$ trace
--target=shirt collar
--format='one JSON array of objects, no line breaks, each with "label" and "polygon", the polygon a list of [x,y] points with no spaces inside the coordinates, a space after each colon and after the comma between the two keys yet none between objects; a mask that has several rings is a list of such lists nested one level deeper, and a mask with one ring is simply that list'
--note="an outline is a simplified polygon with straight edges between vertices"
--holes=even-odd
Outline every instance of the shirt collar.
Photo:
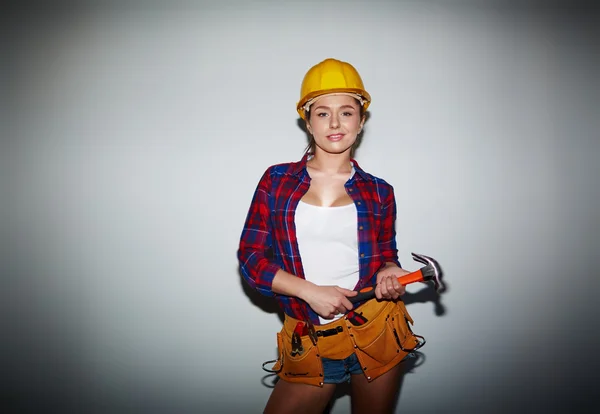
[{"label": "shirt collar", "polygon": [[[296,163],[293,167],[291,171],[293,175],[299,175],[306,170],[306,166],[310,153],[305,153],[301,160]],[[355,159],[351,159],[355,169],[356,174],[354,176],[358,175],[364,180],[368,179],[366,172],[360,167],[358,163]]]}]

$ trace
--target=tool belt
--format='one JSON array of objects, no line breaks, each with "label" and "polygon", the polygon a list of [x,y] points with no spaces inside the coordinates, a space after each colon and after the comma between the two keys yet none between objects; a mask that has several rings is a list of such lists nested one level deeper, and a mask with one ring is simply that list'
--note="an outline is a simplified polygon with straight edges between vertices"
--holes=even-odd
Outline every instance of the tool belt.
[{"label": "tool belt", "polygon": [[277,334],[278,357],[272,369],[282,380],[319,386],[323,386],[323,370],[321,358],[344,359],[355,353],[360,363],[367,380],[371,381],[388,371],[396,365],[409,353],[421,347],[425,342],[423,337],[414,334],[409,326],[414,323],[402,300],[392,301],[371,299],[343,317],[328,324],[313,327],[309,323],[291,317],[286,314],[283,327]]}]

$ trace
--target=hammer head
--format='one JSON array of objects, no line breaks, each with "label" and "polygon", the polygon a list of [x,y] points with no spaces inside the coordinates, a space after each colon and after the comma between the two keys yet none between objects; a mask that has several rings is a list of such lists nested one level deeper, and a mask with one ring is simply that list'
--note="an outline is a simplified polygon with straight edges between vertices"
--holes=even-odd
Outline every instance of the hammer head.
[{"label": "hammer head", "polygon": [[445,290],[445,286],[442,280],[443,273],[439,264],[436,260],[431,257],[420,254],[412,253],[413,260],[417,261],[426,265],[426,266],[421,269],[423,276],[426,281],[431,280],[434,282],[434,286],[437,293],[441,293]]}]

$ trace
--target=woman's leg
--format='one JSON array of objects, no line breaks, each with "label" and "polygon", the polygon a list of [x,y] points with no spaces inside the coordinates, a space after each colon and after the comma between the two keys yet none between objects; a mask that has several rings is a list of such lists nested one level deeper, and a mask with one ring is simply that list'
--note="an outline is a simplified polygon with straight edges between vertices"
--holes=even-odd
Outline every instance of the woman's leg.
[{"label": "woman's leg", "polygon": [[282,380],[278,380],[264,410],[265,414],[305,413],[310,414],[322,413],[332,396],[336,388],[336,384],[326,384],[322,387],[298,383],[293,383]]},{"label": "woman's leg", "polygon": [[352,375],[351,380],[351,405],[353,414],[361,414],[365,413],[374,414],[393,413],[396,405],[399,394],[399,390],[403,373],[403,365],[400,363],[386,373],[369,383],[364,374]]}]

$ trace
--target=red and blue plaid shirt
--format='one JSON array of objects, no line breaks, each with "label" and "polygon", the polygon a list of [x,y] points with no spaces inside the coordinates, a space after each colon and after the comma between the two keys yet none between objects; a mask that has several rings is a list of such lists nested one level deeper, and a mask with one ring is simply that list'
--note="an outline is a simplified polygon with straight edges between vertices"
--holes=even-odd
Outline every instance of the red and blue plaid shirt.
[{"label": "red and blue plaid shirt", "polygon": [[[272,291],[272,282],[276,272],[280,269],[305,279],[296,236],[294,215],[297,205],[310,186],[310,177],[306,169],[307,154],[299,162],[280,164],[269,167],[260,179],[251,204],[241,236],[238,253],[238,257],[242,274],[250,286],[266,296],[275,296],[280,306],[285,313],[295,318],[304,320],[308,317],[316,325],[320,324],[318,316],[307,303],[299,298],[277,294]],[[376,281],[376,274],[386,262],[392,262],[399,266],[395,237],[396,204],[393,187],[382,179],[367,173],[359,167],[356,161],[352,160],[356,172],[345,184],[346,191],[353,200],[357,210],[357,221],[359,280],[354,290],[374,285]]]}]

